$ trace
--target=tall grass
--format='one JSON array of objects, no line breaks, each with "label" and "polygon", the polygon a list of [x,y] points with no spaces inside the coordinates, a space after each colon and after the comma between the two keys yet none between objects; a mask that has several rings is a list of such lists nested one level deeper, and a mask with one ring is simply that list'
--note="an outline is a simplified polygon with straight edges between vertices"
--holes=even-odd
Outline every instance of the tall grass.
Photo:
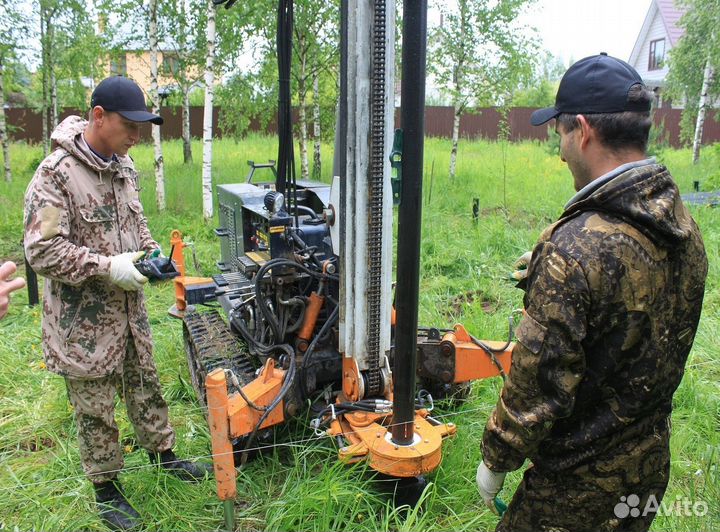
[{"label": "tall grass", "polygon": [[[476,336],[502,340],[507,334],[507,314],[522,305],[522,295],[506,278],[513,260],[532,246],[543,227],[556,218],[573,192],[571,176],[560,159],[543,145],[530,142],[506,145],[481,141],[461,142],[456,178],[448,178],[450,143],[445,139],[428,139],[426,145],[420,307],[420,323],[443,328],[462,321]],[[429,477],[423,505],[412,512],[395,510],[365,465],[345,466],[337,462],[333,441],[314,437],[304,415],[275,430],[275,446],[239,473],[236,508],[240,530],[492,530],[498,521],[479,503],[474,481],[484,423],[498,396],[502,382],[493,379],[475,383],[469,401],[457,410],[441,407],[434,413],[458,424],[458,436],[444,445],[444,459],[439,469]],[[26,293],[17,294],[7,319],[0,323],[0,530],[104,530],[95,512],[91,487],[83,477],[79,462],[74,422],[61,379],[47,372],[42,365],[39,307],[28,308]],[[710,264],[702,321],[683,381],[675,397],[672,444],[672,475],[666,501],[687,498],[708,503],[708,514],[701,517],[674,515],[656,518],[652,530],[720,530],[720,483],[718,465],[720,450],[720,296],[718,291],[720,222],[717,210],[695,207],[692,211],[703,232]],[[189,486],[150,467],[145,453],[137,447],[132,429],[118,402],[118,420],[127,466],[121,477],[130,498],[145,519],[147,530],[212,530],[221,527],[222,515],[212,480]],[[220,251],[212,231],[216,222],[205,223],[201,217],[200,142],[193,143],[194,164],[183,166],[180,142],[164,143],[168,210],[158,214],[154,201],[152,146],[137,146],[132,153],[141,174],[141,194],[153,235],[167,246],[170,230],[177,228],[193,241],[202,275],[213,273]],[[174,297],[168,284],[148,286],[146,293],[160,376],[178,437],[176,450],[181,456],[208,457],[210,450],[208,430],[188,382],[180,323],[166,315]],[[16,180],[10,184],[0,183],[0,259],[22,260],[22,195],[41,156],[39,147],[15,144],[10,152]],[[276,158],[276,141],[270,137],[252,136],[238,143],[228,140],[216,141],[213,173],[216,184],[245,180],[248,160],[263,161]],[[701,163],[693,167],[688,149],[660,153],[684,193],[691,191],[693,181],[709,182],[720,164],[720,150],[707,150]],[[509,500],[521,476],[517,471],[507,481],[501,497]],[[472,198],[478,198],[481,216],[475,221],[472,215]],[[332,161],[332,147],[323,145],[323,161]],[[323,180],[329,181],[332,171],[328,163],[322,169]]]}]

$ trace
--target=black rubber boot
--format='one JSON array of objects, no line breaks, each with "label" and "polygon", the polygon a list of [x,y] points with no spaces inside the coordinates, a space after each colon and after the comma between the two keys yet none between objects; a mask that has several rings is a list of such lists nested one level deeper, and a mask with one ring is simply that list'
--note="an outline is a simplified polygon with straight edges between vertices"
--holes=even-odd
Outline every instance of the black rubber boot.
[{"label": "black rubber boot", "polygon": [[132,507],[126,499],[121,490],[121,486],[117,480],[113,480],[105,482],[94,484],[97,504],[101,518],[106,525],[112,530],[123,531],[140,529],[140,516],[136,510]]},{"label": "black rubber boot", "polygon": [[190,482],[196,482],[204,479],[211,474],[213,470],[212,466],[205,464],[178,459],[172,450],[167,450],[160,453],[149,452],[151,462],[158,464],[164,469],[173,474],[182,480]]}]

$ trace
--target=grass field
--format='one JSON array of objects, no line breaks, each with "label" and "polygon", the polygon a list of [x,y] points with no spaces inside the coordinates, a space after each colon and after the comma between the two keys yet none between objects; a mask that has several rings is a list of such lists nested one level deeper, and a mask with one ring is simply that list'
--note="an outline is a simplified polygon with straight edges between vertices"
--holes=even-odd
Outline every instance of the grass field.
[{"label": "grass field", "polygon": [[[509,312],[522,305],[522,293],[505,280],[515,258],[532,247],[542,228],[558,216],[564,203],[573,194],[571,177],[564,164],[545,145],[534,143],[502,144],[477,141],[461,143],[456,179],[447,178],[450,145],[447,140],[429,139],[426,144],[420,307],[420,324],[445,327],[461,321],[474,335],[489,339],[505,339]],[[239,472],[236,508],[239,530],[364,530],[369,531],[492,530],[498,520],[480,505],[474,481],[483,427],[501,388],[499,378],[475,383],[469,401],[457,410],[438,408],[435,414],[458,425],[458,436],[445,444],[443,465],[429,477],[423,505],[410,512],[395,511],[364,465],[349,467],[338,463],[332,439],[315,437],[303,415],[275,431],[277,446]],[[74,422],[61,378],[47,372],[42,361],[39,307],[29,309],[25,292],[15,295],[8,317],[0,324],[0,530],[104,530],[94,510],[92,486],[83,478],[78,456]],[[693,208],[693,213],[703,232],[710,264],[703,316],[684,380],[675,396],[672,445],[672,475],[665,501],[669,504],[686,499],[707,504],[705,516],[668,515],[656,518],[653,531],[720,530],[720,290],[720,210]],[[144,517],[147,530],[213,530],[222,527],[222,513],[212,480],[189,486],[148,466],[147,455],[136,446],[132,429],[119,402],[117,417],[125,450],[126,470],[121,477],[131,501]],[[168,211],[160,215],[155,208],[151,145],[137,146],[132,153],[142,176],[142,196],[153,235],[167,247],[170,230],[177,227],[194,243],[201,275],[213,273],[220,252],[212,231],[216,223],[205,223],[201,217],[200,142],[193,144],[195,164],[184,167],[180,143],[167,142],[165,148]],[[208,457],[210,449],[207,426],[189,385],[180,323],[166,315],[173,297],[169,284],[146,288],[156,358],[177,437],[176,451],[183,457]],[[22,195],[42,153],[37,146],[14,145],[11,152],[16,181],[0,184],[0,260],[22,260]],[[247,174],[246,160],[262,161],[276,157],[275,139],[252,136],[240,143],[223,139],[215,144],[214,175],[216,183],[237,182]],[[693,180],[720,185],[720,148],[706,148],[700,165],[692,166],[689,150],[662,151],[658,158],[669,167],[683,192],[691,192]],[[521,475],[518,471],[509,477],[501,496],[508,501]],[[476,223],[472,218],[472,198],[479,198],[481,213]],[[331,147],[323,146],[323,161],[332,161]],[[322,177],[328,181],[331,168],[323,167]]]}]

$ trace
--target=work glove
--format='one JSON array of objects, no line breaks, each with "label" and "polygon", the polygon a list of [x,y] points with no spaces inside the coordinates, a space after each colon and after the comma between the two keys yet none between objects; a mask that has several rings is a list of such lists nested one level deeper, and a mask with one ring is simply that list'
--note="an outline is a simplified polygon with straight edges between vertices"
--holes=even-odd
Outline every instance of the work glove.
[{"label": "work glove", "polygon": [[532,251],[526,252],[517,259],[513,265],[514,270],[511,274],[511,278],[517,281],[523,281],[527,277],[529,265],[532,259]]},{"label": "work glove", "polygon": [[127,291],[135,291],[139,290],[148,282],[148,278],[142,275],[136,268],[134,263],[142,258],[145,253],[141,251],[137,252],[128,252],[111,257],[110,274],[110,281]]},{"label": "work glove", "polygon": [[497,516],[499,512],[495,502],[496,497],[502,488],[507,473],[491,471],[482,460],[477,468],[476,481],[481,496],[486,506]]}]

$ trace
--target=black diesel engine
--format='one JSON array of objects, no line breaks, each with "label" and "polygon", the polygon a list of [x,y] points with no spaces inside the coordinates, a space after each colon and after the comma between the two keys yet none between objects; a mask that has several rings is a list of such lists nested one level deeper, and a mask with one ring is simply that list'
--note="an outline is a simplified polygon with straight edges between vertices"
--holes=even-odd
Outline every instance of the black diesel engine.
[{"label": "black diesel engine", "polygon": [[258,369],[271,357],[288,372],[288,386],[282,398],[286,416],[294,416],[307,398],[325,389],[329,398],[341,382],[341,357],[337,350],[339,281],[337,256],[333,252],[329,229],[325,217],[330,195],[330,187],[321,183],[298,181],[295,204],[286,206],[285,198],[270,185],[244,183],[219,185],[217,191],[220,227],[215,231],[220,240],[221,259],[217,264],[221,273],[214,276],[212,285],[185,288],[188,303],[219,307],[210,311],[188,311],[184,316],[186,346],[194,385],[201,401],[205,398],[204,381],[208,373],[219,366],[230,371],[228,382],[234,392],[253,380]]}]

